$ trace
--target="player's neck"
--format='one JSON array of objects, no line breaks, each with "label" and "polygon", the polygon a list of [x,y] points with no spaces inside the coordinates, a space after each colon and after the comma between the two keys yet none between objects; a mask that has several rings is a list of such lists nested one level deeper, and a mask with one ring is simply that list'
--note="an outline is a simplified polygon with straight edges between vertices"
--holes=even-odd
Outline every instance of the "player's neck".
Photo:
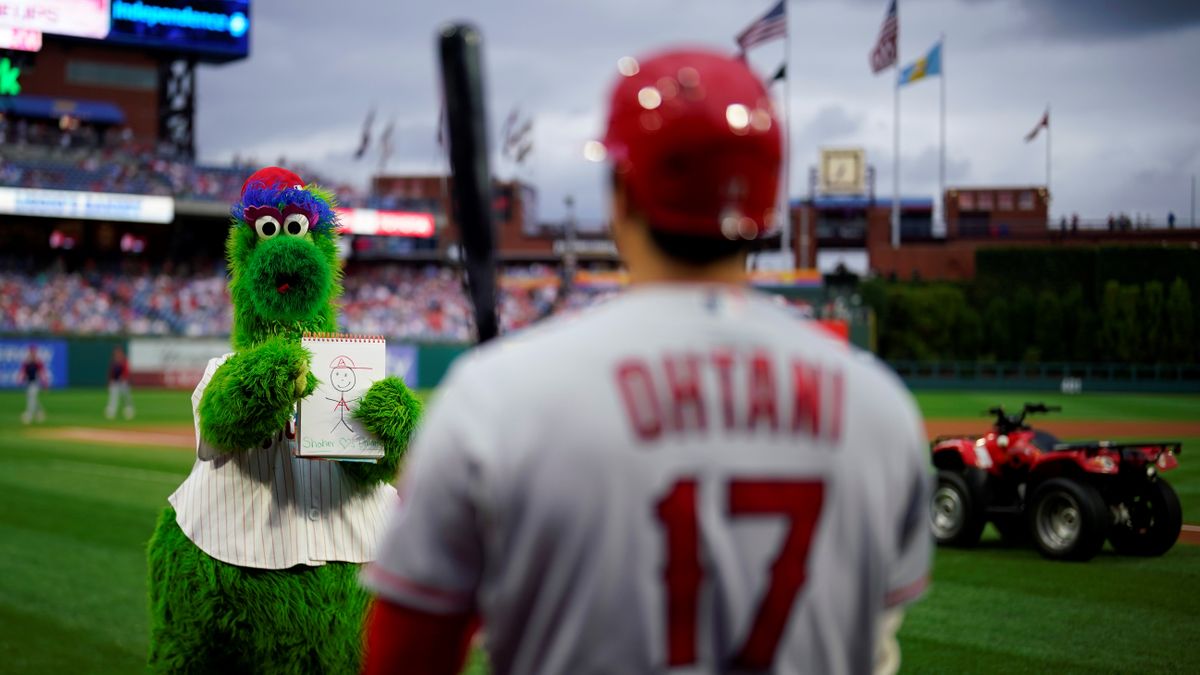
[{"label": "player's neck", "polygon": [[631,285],[670,283],[692,283],[742,285],[746,283],[745,261],[741,256],[700,266],[682,264],[660,256],[648,256],[636,262],[628,265],[629,279]]}]

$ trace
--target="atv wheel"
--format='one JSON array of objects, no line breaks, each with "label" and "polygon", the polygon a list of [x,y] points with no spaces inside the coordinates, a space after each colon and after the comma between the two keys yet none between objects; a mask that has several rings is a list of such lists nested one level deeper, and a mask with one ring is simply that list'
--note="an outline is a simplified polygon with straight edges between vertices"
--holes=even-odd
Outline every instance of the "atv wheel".
[{"label": "atv wheel", "polygon": [[932,529],[938,544],[966,547],[974,546],[978,542],[986,521],[984,517],[983,503],[977,491],[972,490],[962,475],[955,472],[942,470],[938,474],[938,483],[932,499],[930,516]]},{"label": "atv wheel", "polygon": [[1099,552],[1103,544],[1111,516],[1100,494],[1093,486],[1068,479],[1057,478],[1048,480],[1036,489],[1031,500],[1028,513],[1030,534],[1036,546],[1045,557],[1053,559],[1083,561],[1089,560]]},{"label": "atv wheel", "polygon": [[1164,480],[1158,479],[1138,493],[1126,497],[1122,502],[1128,512],[1129,522],[1117,523],[1109,534],[1109,539],[1117,553],[1141,556],[1160,556],[1167,552],[1178,539],[1182,525],[1182,514],[1180,502],[1173,488]]}]

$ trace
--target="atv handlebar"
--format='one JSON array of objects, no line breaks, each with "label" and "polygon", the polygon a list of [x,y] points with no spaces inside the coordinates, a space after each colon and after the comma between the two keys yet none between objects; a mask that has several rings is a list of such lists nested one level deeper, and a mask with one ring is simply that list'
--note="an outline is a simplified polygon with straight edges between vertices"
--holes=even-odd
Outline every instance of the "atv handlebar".
[{"label": "atv handlebar", "polygon": [[1005,433],[1024,428],[1024,420],[1028,414],[1037,413],[1062,412],[1061,406],[1048,406],[1040,402],[1036,403],[1026,402],[1020,413],[1006,414],[1002,406],[995,406],[988,409],[987,414],[996,417],[995,425],[1000,433]]}]

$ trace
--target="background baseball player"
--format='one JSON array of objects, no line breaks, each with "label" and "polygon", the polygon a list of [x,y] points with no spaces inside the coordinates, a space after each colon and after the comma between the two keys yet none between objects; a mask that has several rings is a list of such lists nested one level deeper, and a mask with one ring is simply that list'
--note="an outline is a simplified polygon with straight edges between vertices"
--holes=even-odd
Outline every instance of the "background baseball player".
[{"label": "background baseball player", "polygon": [[21,417],[23,424],[29,424],[34,421],[41,422],[45,420],[45,410],[40,404],[39,397],[41,388],[49,386],[47,370],[38,355],[36,345],[30,345],[27,356],[21,365],[20,374],[21,381],[26,387],[26,407]]},{"label": "background baseball player", "polygon": [[135,412],[129,380],[129,367],[125,352],[119,347],[115,347],[109,369],[108,381],[109,397],[105,412],[107,418],[112,420],[116,417],[118,410],[123,410],[125,419],[133,419]]},{"label": "background baseball player", "polygon": [[402,502],[365,582],[380,595],[368,628],[368,672],[453,672],[474,617],[481,617],[497,673],[799,672],[836,673],[896,670],[899,607],[918,596],[926,584],[931,546],[926,519],[928,482],[923,425],[909,394],[888,371],[742,285],[750,243],[772,225],[781,153],[780,129],[762,82],[740,61],[704,51],[676,51],[626,65],[612,95],[605,145],[612,165],[612,232],[630,275],[632,289],[607,305],[482,348],[456,365],[423,427],[402,483]]}]

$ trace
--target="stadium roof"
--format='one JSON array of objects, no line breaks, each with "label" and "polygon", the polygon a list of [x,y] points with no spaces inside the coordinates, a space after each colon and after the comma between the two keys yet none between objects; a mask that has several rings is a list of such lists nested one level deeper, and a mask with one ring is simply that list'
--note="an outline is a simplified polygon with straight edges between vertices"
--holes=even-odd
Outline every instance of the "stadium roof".
[{"label": "stadium roof", "polygon": [[[795,208],[810,204],[819,209],[830,208],[866,209],[872,206],[881,207],[891,207],[891,196],[876,196],[873,200],[865,195],[839,195],[837,196],[819,196],[812,199],[803,198],[791,200],[791,207]],[[900,202],[901,209],[933,209],[933,199],[926,197],[901,197]]]}]

